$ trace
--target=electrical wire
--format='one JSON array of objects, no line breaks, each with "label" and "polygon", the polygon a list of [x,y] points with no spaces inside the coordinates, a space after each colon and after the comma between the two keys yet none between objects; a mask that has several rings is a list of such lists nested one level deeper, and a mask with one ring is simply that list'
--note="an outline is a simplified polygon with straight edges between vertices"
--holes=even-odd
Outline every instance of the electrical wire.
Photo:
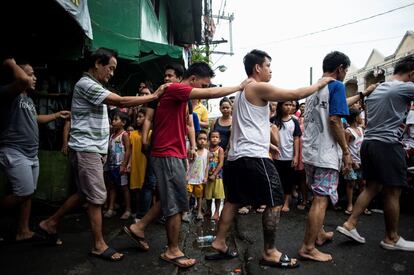
[{"label": "electrical wire", "polygon": [[[356,20],[350,22],[320,30],[303,34],[283,39],[257,44],[254,46],[260,46],[279,43],[294,40],[305,37],[329,31],[340,28],[358,23],[378,17],[387,14],[391,13],[395,11],[399,10],[412,6],[414,6],[414,2],[412,2],[412,3],[392,9],[388,10],[384,12],[380,13],[367,17]],[[248,47],[241,47],[242,49]]]}]

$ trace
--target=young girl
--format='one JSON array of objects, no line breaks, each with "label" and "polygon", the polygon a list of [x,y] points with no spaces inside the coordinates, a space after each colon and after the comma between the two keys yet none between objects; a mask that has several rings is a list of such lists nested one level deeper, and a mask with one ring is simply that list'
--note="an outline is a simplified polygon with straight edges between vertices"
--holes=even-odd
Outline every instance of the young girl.
[{"label": "young girl", "polygon": [[109,205],[108,210],[103,216],[107,218],[113,217],[116,213],[114,210],[116,198],[116,185],[121,186],[125,204],[125,211],[121,217],[121,219],[128,219],[131,214],[131,207],[127,173],[127,167],[130,156],[130,141],[127,132],[124,130],[129,120],[128,115],[122,112],[118,112],[113,115],[112,122],[113,133],[110,137],[108,156],[108,165],[109,189],[110,187],[109,196]]},{"label": "young girl", "polygon": [[[353,190],[356,183],[361,188],[360,192],[364,187],[364,182],[362,178],[360,166],[361,165],[360,150],[363,140],[364,136],[363,128],[359,126],[362,122],[362,119],[360,115],[360,111],[357,109],[352,109],[352,107],[349,111],[350,113],[347,119],[348,124],[350,125],[345,131],[345,135],[348,145],[351,156],[353,162],[351,171],[347,174],[343,176],[347,183],[346,192],[348,202],[347,207],[345,213],[349,215],[352,214],[353,208]],[[367,208],[364,213],[369,215],[370,212]]]},{"label": "young girl", "polygon": [[[203,220],[202,209],[203,189],[203,184],[207,182],[209,169],[208,162],[209,151],[205,148],[207,143],[207,133],[202,129],[197,136],[197,155],[195,159],[190,162],[188,174],[188,183],[187,188],[189,201],[192,194],[197,200],[197,205],[198,209],[197,220]],[[182,220],[188,222],[190,221],[189,216],[189,212],[185,212],[183,215]]]},{"label": "young girl", "polygon": [[208,177],[208,181],[206,185],[205,192],[205,196],[207,204],[207,214],[211,216],[211,207],[212,199],[215,198],[215,211],[212,219],[217,220],[219,219],[219,210],[221,202],[225,197],[223,182],[221,173],[224,161],[224,150],[219,146],[220,140],[220,132],[212,130],[210,133],[209,164]]},{"label": "young girl", "polygon": [[136,198],[136,208],[138,212],[142,203],[140,199],[143,186],[146,174],[147,160],[146,156],[142,153],[141,149],[142,145],[142,129],[144,122],[145,118],[146,110],[145,108],[140,108],[137,113],[136,124],[136,129],[130,133],[131,155],[128,166],[130,173],[130,187],[132,191],[134,191]]},{"label": "young girl", "polygon": [[288,101],[286,102],[279,102],[277,108],[276,115],[272,121],[279,129],[280,145],[280,156],[275,162],[276,167],[279,174],[285,196],[285,200],[281,211],[286,212],[290,211],[289,205],[295,181],[295,173],[294,168],[297,167],[299,160],[299,139],[301,135],[300,127],[298,121],[291,116],[292,101]]}]

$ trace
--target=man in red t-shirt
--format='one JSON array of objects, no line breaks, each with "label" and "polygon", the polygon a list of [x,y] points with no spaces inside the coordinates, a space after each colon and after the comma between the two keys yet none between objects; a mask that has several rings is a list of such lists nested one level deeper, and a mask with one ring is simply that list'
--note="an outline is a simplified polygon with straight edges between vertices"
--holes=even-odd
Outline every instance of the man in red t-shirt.
[{"label": "man in red t-shirt", "polygon": [[138,222],[128,227],[124,227],[125,232],[132,238],[141,249],[148,250],[149,246],[144,237],[144,232],[147,226],[161,214],[167,218],[166,227],[168,242],[167,248],[159,257],[180,267],[189,267],[195,264],[196,260],[185,256],[178,246],[182,212],[188,211],[188,203],[186,185],[186,155],[185,136],[187,132],[186,123],[186,108],[188,100],[193,99],[219,98],[243,89],[250,81],[244,80],[240,85],[232,87],[222,87],[208,88],[214,73],[207,63],[197,61],[188,68],[181,83],[174,83],[170,85],[164,95],[160,98],[154,123],[153,141],[150,161],[156,175],[159,200],[155,203],[144,217]]}]

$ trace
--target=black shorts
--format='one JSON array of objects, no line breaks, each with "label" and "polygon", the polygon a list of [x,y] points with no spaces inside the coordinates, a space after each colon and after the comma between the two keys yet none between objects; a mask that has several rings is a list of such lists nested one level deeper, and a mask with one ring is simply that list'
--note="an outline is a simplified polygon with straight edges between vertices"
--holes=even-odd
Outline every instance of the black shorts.
[{"label": "black shorts", "polygon": [[267,158],[257,158],[243,157],[233,161],[228,161],[224,167],[223,179],[226,190],[227,201],[231,203],[243,205],[250,205],[255,206],[264,205],[272,207],[284,205],[284,195],[278,173],[272,161]]},{"label": "black shorts", "polygon": [[292,160],[275,160],[274,163],[276,167],[278,173],[283,187],[284,194],[289,195],[291,195],[293,190],[294,185],[296,182],[296,174],[294,169],[292,166]]},{"label": "black shorts", "polygon": [[361,148],[361,166],[363,174],[363,178],[368,181],[375,181],[385,186],[403,186],[407,184],[406,177],[407,179],[407,169],[405,153],[402,145],[398,143],[393,144],[391,143],[386,143],[379,141],[363,141]]}]

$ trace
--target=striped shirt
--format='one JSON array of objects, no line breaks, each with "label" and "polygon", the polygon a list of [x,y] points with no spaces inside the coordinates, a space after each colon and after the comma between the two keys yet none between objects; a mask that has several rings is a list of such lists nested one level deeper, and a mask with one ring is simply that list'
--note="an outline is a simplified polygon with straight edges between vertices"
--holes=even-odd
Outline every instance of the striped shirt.
[{"label": "striped shirt", "polygon": [[71,125],[70,136],[68,146],[75,151],[92,152],[103,154],[107,154],[108,150],[109,130],[109,123],[107,109],[107,105],[102,103],[111,92],[106,89],[95,78],[86,72],[83,77],[75,84],[72,101],[71,116]]}]

